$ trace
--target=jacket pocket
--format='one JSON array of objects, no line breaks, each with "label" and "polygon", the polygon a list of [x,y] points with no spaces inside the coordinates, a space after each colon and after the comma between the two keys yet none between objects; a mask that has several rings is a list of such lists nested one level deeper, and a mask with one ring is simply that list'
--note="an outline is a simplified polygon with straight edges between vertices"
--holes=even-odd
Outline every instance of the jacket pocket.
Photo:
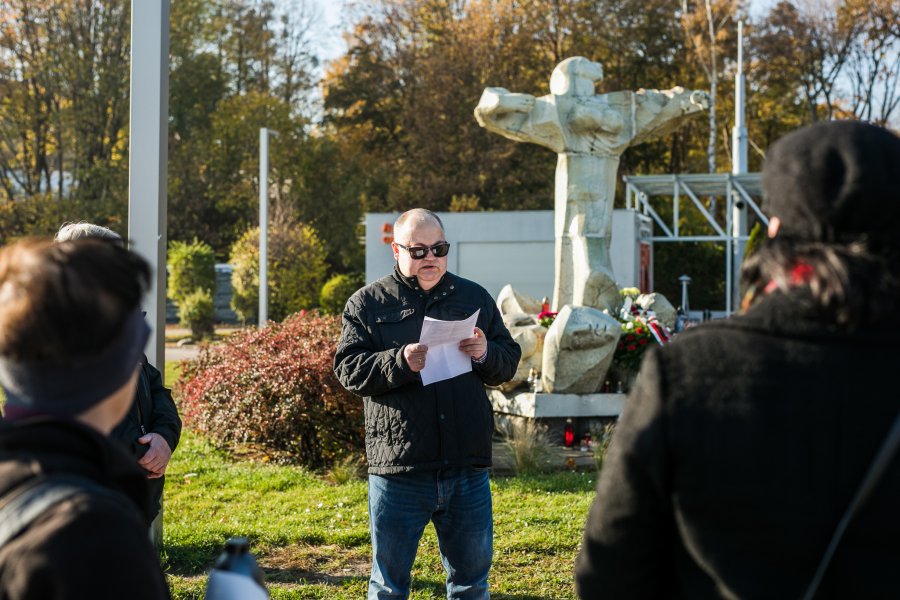
[{"label": "jacket pocket", "polygon": [[471,316],[478,308],[470,305],[452,303],[454,304],[447,304],[441,308],[439,318],[447,320],[463,320]]},{"label": "jacket pocket", "polygon": [[416,331],[415,308],[405,308],[397,307],[390,310],[379,312],[374,315],[375,329],[380,340],[383,348],[397,348],[405,344],[412,343],[418,339],[418,332]]}]

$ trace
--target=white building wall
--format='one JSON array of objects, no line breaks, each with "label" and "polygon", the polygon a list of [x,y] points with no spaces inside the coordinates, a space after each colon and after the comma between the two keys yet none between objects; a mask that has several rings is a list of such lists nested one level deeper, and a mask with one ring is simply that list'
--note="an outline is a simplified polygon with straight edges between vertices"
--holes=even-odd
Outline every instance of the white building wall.
[{"label": "white building wall", "polygon": [[[447,264],[450,271],[484,286],[495,298],[506,284],[512,284],[514,288],[538,299],[545,296],[552,298],[554,275],[554,252],[553,211],[500,211],[488,212],[438,213],[445,227],[447,240],[452,244]],[[623,209],[614,211],[611,260],[620,287],[639,286],[639,256],[637,240],[642,228],[647,231],[646,217],[635,212]],[[392,271],[394,262],[390,246],[392,235],[390,228],[400,213],[366,213],[366,282],[372,282]]]}]

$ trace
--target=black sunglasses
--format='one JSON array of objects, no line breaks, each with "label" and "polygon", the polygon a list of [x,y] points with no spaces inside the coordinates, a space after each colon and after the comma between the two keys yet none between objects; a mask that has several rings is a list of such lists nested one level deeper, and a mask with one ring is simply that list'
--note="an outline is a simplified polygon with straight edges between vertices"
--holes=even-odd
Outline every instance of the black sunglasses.
[{"label": "black sunglasses", "polygon": [[444,257],[449,253],[450,245],[448,242],[441,242],[430,247],[420,246],[409,247],[398,243],[396,243],[397,246],[406,250],[411,258],[417,260],[423,259],[427,256],[429,249],[435,257]]}]

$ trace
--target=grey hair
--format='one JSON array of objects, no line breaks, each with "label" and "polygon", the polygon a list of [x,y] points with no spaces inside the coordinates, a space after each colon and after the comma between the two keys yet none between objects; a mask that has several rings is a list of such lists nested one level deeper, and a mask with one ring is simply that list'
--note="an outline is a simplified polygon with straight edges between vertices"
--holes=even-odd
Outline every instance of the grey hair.
[{"label": "grey hair", "polygon": [[77,222],[75,223],[65,223],[61,226],[54,239],[57,242],[73,241],[79,239],[99,239],[117,243],[124,247],[124,240],[119,234],[105,227],[86,222]]},{"label": "grey hair", "polygon": [[407,226],[414,226],[430,222],[437,225],[443,231],[445,231],[443,224],[437,214],[430,210],[422,208],[415,208],[407,211],[399,216],[394,225],[394,230],[395,236],[398,231]]}]

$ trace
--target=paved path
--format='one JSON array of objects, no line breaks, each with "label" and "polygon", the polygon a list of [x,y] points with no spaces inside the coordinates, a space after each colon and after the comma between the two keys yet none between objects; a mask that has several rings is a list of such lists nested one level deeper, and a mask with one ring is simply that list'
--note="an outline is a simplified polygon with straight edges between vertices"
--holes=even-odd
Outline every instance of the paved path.
[{"label": "paved path", "polygon": [[199,352],[199,348],[194,345],[188,345],[180,347],[167,345],[165,348],[165,361],[175,361],[188,360],[196,358]]}]

